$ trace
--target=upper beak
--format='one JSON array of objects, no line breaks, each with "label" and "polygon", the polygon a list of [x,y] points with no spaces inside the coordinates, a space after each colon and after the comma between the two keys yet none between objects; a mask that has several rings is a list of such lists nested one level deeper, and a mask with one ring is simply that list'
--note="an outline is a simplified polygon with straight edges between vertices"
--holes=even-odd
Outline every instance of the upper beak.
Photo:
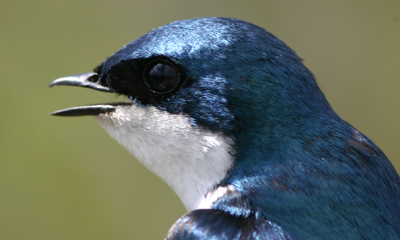
[{"label": "upper beak", "polygon": [[[99,82],[99,77],[97,73],[92,72],[90,73],[86,73],[75,75],[59,78],[50,83],[49,87],[56,85],[62,85],[77,86],[84,87],[106,92],[114,92],[109,87],[101,85]],[[61,116],[83,116],[94,115],[94,116],[115,111],[116,107],[120,105],[130,105],[130,103],[113,103],[109,104],[101,104],[82,106],[74,107],[56,111],[50,114],[52,115]]]},{"label": "upper beak", "polygon": [[107,92],[111,92],[113,91],[109,88],[100,84],[98,80],[99,80],[99,77],[97,73],[92,72],[90,73],[85,73],[59,78],[50,83],[49,87],[51,87],[55,85],[65,85],[76,86],[85,87],[101,91]]}]

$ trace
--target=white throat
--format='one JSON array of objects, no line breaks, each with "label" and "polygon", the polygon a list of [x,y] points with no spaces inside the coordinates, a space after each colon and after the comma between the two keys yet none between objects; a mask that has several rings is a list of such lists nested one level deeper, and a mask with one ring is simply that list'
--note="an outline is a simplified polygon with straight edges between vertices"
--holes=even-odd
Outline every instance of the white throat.
[{"label": "white throat", "polygon": [[177,193],[187,210],[191,211],[199,207],[202,200],[210,190],[226,176],[227,171],[231,168],[233,161],[230,151],[232,143],[231,139],[220,134],[202,130],[191,125],[189,117],[179,114],[171,114],[153,107],[142,107],[134,104],[130,106],[118,106],[115,112],[96,117],[102,126],[115,139],[126,148],[141,162],[165,181]]}]

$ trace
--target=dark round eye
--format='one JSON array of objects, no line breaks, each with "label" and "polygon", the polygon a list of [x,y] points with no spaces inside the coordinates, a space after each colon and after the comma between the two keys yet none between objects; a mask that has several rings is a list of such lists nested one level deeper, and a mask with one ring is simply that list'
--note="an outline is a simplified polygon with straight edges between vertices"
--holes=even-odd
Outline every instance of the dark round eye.
[{"label": "dark round eye", "polygon": [[179,70],[176,66],[169,62],[165,60],[157,60],[149,63],[145,68],[144,73],[145,83],[152,92],[159,94],[163,94],[168,93],[176,89],[180,82],[181,76]]}]

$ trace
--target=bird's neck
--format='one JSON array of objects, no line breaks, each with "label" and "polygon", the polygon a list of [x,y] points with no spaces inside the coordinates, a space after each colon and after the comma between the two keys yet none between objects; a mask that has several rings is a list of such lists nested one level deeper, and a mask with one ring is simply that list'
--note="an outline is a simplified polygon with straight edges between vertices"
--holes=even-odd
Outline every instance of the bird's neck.
[{"label": "bird's neck", "polygon": [[97,117],[100,123],[108,132],[111,136],[127,149],[150,170],[163,179],[178,195],[188,210],[196,209],[206,194],[216,186],[226,175],[233,163],[231,152],[231,139],[223,135],[204,130],[200,130],[192,126],[189,118],[181,114],[171,114],[153,107],[142,107],[135,104],[131,106],[119,106],[115,112]]}]

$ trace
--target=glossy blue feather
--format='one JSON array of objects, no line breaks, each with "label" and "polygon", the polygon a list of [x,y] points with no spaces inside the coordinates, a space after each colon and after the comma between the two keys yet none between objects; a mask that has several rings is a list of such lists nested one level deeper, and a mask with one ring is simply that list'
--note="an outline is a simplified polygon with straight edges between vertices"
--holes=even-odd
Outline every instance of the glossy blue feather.
[{"label": "glossy blue feather", "polygon": [[[305,240],[322,239],[400,239],[400,183],[399,176],[384,154],[374,143],[343,120],[333,111],[318,87],[311,72],[303,65],[300,58],[280,40],[263,29],[240,20],[224,18],[206,18],[180,21],[158,28],[127,45],[104,62],[99,71],[101,82],[117,92],[127,95],[140,104],[151,105],[174,114],[184,114],[190,116],[193,125],[222,133],[234,139],[234,165],[226,177],[218,186],[234,186],[237,191],[226,195],[216,201],[211,209],[194,211],[182,217],[171,230],[167,239],[301,239]],[[147,60],[158,57],[166,58],[176,63],[184,73],[184,81],[177,91],[165,96],[149,97],[127,91],[129,76],[140,76],[134,69]]]}]

